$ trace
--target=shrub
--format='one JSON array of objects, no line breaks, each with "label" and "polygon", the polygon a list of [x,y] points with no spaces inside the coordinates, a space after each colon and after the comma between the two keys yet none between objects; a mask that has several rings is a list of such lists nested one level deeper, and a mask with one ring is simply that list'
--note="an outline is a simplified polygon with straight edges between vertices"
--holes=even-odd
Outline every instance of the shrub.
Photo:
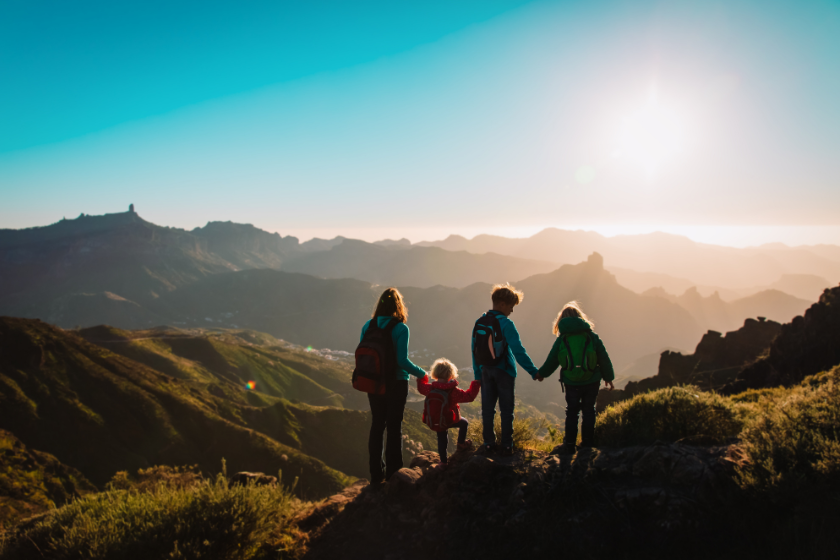
[{"label": "shrub", "polygon": [[136,476],[132,477],[127,471],[118,471],[108,484],[108,489],[119,490],[126,490],[133,489],[141,491],[149,491],[161,486],[165,486],[169,488],[189,488],[198,484],[203,480],[197,465],[189,466],[170,466],[161,465],[143,469],[139,469]]},{"label": "shrub", "polygon": [[291,512],[293,499],[288,491],[280,487],[260,486],[228,486],[226,479],[220,474],[213,480],[202,481],[189,488],[160,484],[145,491],[129,490],[113,490],[85,497],[21,526],[6,544],[2,557],[16,560],[52,558],[71,559],[139,559],[162,558],[185,559],[209,558],[231,560],[252,558],[264,541],[281,530],[283,517]]},{"label": "shrub", "polygon": [[609,446],[649,445],[658,440],[673,442],[687,437],[701,436],[712,441],[722,441],[740,432],[751,409],[748,405],[740,404],[714,393],[704,393],[692,385],[666,388],[638,395],[615,406],[608,407],[596,420],[596,440],[599,444]]},{"label": "shrub", "polygon": [[743,444],[750,461],[740,471],[741,483],[748,487],[771,489],[784,488],[794,490],[802,484],[813,483],[840,484],[840,374],[836,367],[832,372],[815,375],[805,379],[802,384],[788,391],[775,394],[763,409],[763,414],[756,416],[746,427],[742,435]]}]

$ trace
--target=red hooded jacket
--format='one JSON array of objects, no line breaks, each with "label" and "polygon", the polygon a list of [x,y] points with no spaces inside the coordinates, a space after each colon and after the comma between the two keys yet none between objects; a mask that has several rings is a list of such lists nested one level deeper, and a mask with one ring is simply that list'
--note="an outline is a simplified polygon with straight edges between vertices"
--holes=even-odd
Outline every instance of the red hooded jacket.
[{"label": "red hooded jacket", "polygon": [[[480,381],[472,381],[468,390],[458,389],[458,380],[443,381],[435,381],[430,384],[428,375],[417,380],[417,388],[421,395],[427,396],[432,389],[444,390],[449,392],[449,406],[452,414],[451,423],[459,421],[461,417],[459,403],[464,403],[473,402],[478,395],[481,385]],[[422,421],[426,422],[425,408]]]}]

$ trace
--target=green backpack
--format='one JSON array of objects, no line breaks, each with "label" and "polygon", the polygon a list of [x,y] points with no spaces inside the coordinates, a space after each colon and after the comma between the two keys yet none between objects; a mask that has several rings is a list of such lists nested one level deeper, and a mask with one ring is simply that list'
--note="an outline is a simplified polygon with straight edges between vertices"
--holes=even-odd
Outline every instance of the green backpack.
[{"label": "green backpack", "polygon": [[558,352],[558,356],[561,367],[561,381],[569,382],[575,384],[583,384],[591,379],[598,366],[598,359],[594,343],[589,332],[579,332],[581,333],[565,334],[560,337],[562,342]]}]

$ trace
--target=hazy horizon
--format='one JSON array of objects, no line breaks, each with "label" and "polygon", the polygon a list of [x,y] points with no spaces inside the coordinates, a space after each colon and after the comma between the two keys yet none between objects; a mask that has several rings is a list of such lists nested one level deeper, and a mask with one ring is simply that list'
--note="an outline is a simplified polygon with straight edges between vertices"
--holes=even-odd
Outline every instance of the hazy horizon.
[{"label": "hazy horizon", "polygon": [[[317,238],[322,239],[331,239],[339,236],[368,242],[407,239],[412,243],[441,241],[454,234],[469,239],[482,235],[489,235],[510,238],[528,238],[546,229],[553,228],[562,230],[595,232],[607,238],[625,235],[640,235],[658,232],[682,236],[699,243],[739,248],[755,247],[767,244],[781,243],[791,247],[826,244],[840,246],[840,226],[775,226],[687,225],[568,225],[549,224],[520,226],[485,227],[479,226],[431,227],[380,227],[366,228],[352,227],[286,228],[250,222],[235,222],[248,223],[270,233],[296,237],[302,242]],[[187,231],[205,226],[210,221],[199,221],[192,223],[166,223],[153,217],[159,213],[153,209],[148,213],[137,207],[138,216],[159,226],[176,227]],[[21,229],[47,226],[59,220],[52,220],[45,223],[30,223],[15,227],[0,223],[0,229]],[[120,213],[126,210],[110,210],[104,214]],[[65,216],[58,219],[73,219],[77,216]],[[223,219],[214,221],[235,221]],[[85,211],[85,215],[95,215]]]}]

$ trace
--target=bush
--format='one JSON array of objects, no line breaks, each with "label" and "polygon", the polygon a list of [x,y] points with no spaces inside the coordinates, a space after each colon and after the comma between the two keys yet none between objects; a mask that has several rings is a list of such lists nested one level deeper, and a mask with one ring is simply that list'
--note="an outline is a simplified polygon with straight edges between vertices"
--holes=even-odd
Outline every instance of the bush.
[{"label": "bush", "polygon": [[762,407],[763,414],[756,416],[746,427],[741,438],[750,461],[740,471],[741,482],[744,486],[764,489],[783,488],[794,490],[802,484],[813,483],[825,483],[837,485],[840,481],[840,371],[836,367],[832,372],[815,375],[805,379],[802,384],[788,391],[765,395],[767,400]]},{"label": "bush", "polygon": [[635,396],[631,399],[607,408],[596,420],[596,440],[600,445],[613,446],[649,445],[658,440],[672,442],[684,438],[702,436],[705,440],[720,442],[739,433],[743,427],[751,409],[748,405],[740,404],[714,393],[705,393],[692,386],[682,386],[662,389]]},{"label": "bush", "polygon": [[150,491],[162,486],[170,488],[188,488],[198,485],[203,479],[197,465],[189,466],[170,466],[161,465],[143,469],[139,469],[136,476],[129,475],[127,471],[118,471],[108,484],[108,489],[117,490],[129,490]]},{"label": "bush", "polygon": [[145,491],[131,490],[113,490],[88,496],[22,525],[6,544],[2,557],[15,560],[52,558],[71,559],[147,559],[158,558],[188,559],[209,558],[231,560],[252,558],[262,543],[281,531],[283,517],[291,513],[293,500],[290,493],[281,487],[259,486],[228,486],[226,479],[220,474],[215,480],[202,481],[189,488],[160,484]]}]

